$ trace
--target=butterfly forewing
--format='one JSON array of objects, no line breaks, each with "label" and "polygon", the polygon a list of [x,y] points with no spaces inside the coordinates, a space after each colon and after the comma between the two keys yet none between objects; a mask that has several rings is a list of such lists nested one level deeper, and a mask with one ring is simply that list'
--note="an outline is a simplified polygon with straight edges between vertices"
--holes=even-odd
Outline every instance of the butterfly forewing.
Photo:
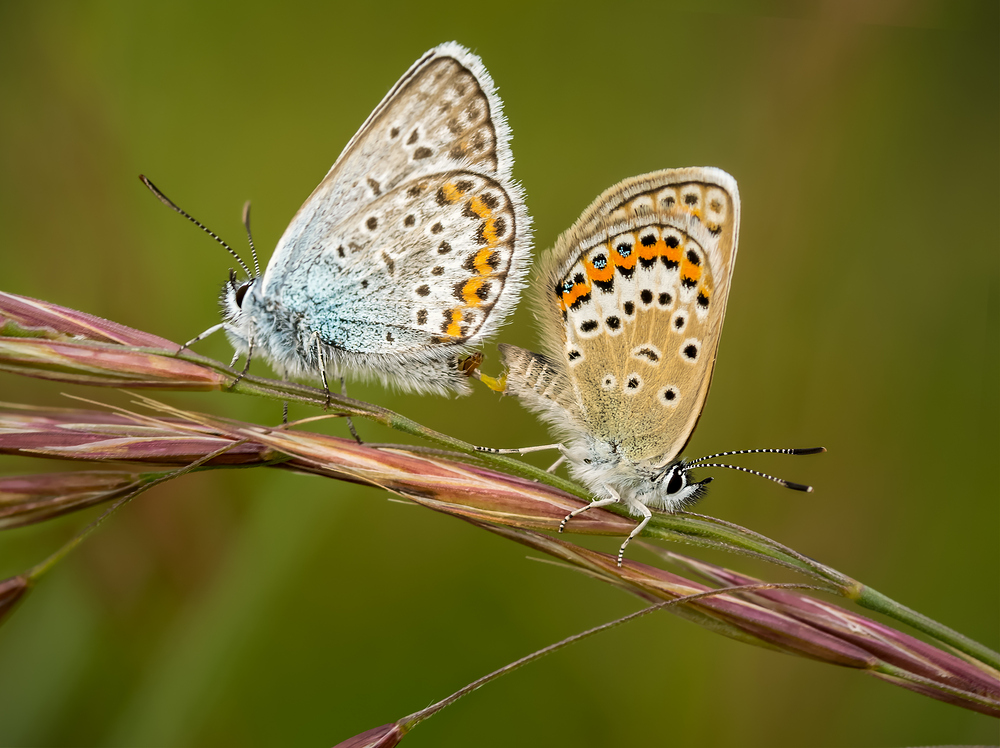
[{"label": "butterfly forewing", "polygon": [[608,443],[633,462],[652,460],[664,463],[674,458],[687,442],[704,405],[715,360],[735,258],[740,206],[734,180],[716,169],[687,169],[660,172],[624,181],[601,196],[559,241],[550,258],[544,281],[547,355],[562,366],[577,405],[573,417],[582,423],[587,433]]},{"label": "butterfly forewing", "polygon": [[512,160],[507,142],[507,129],[490,78],[478,60],[454,45],[442,45],[417,62],[397,83],[349,143],[332,168],[297,213],[286,230],[268,266],[267,281],[299,252],[307,252],[318,244],[317,238],[330,233],[331,222],[338,223],[343,217],[360,215],[381,195],[421,176],[467,168],[498,178],[503,182],[509,179]]}]

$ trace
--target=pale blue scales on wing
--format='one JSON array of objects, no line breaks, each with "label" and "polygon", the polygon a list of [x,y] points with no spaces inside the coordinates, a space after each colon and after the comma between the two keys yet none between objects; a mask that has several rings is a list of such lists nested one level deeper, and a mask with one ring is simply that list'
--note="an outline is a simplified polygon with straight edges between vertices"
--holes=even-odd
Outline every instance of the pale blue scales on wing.
[{"label": "pale blue scales on wing", "polygon": [[423,392],[467,392],[467,377],[458,369],[457,360],[493,335],[517,305],[530,261],[531,229],[522,189],[511,177],[510,133],[493,82],[479,58],[454,42],[431,49],[401,78],[372,113],[288,226],[262,276],[227,283],[223,291],[224,329],[239,354],[265,357],[282,376],[319,378],[321,374],[379,379],[403,390]]}]

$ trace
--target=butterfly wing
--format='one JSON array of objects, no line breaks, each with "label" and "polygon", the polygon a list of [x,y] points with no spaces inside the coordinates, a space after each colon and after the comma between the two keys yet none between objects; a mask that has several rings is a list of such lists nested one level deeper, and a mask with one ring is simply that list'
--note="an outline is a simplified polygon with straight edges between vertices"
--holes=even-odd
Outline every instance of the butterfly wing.
[{"label": "butterfly wing", "polygon": [[563,361],[507,344],[499,344],[498,348],[506,368],[506,381],[505,392],[518,397],[522,403],[549,424],[562,437],[573,437],[586,426],[580,419],[580,410]]},{"label": "butterfly wing", "polygon": [[[287,227],[262,281],[261,296],[296,318],[300,327],[317,332],[323,342],[339,353],[387,355],[396,364],[411,358],[424,363],[450,358],[494,332],[516,305],[529,260],[530,224],[520,187],[512,181],[509,131],[492,80],[477,56],[451,42],[431,50],[404,75],[374,111]],[[367,363],[348,355],[347,368]]]},{"label": "butterfly wing", "polygon": [[[549,391],[564,393],[554,399],[575,428],[605,442],[633,462],[652,460],[664,465],[680,453],[694,429],[706,399],[717,352],[737,248],[740,206],[736,182],[727,174],[711,167],[662,171],[625,180],[602,194],[558,241],[541,272],[541,310],[548,379],[561,383]],[[532,389],[528,404],[544,414],[543,395],[513,368],[512,391]],[[557,419],[550,407],[549,421]]]}]

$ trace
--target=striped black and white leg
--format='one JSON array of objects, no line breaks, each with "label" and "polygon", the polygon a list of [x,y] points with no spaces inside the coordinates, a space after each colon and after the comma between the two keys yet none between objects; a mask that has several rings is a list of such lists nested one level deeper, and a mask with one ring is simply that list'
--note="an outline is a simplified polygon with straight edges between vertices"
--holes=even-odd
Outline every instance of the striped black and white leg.
[{"label": "striped black and white leg", "polygon": [[652,517],[651,511],[645,504],[639,503],[637,506],[642,512],[643,517],[639,523],[632,531],[623,543],[620,548],[617,560],[617,565],[619,568],[622,566],[624,553],[626,548],[630,541],[641,533]]},{"label": "striped black and white leg", "polygon": [[567,449],[562,443],[555,443],[554,444],[542,445],[518,448],[503,448],[505,449],[477,446],[475,447],[476,451],[492,454],[499,454],[503,455],[510,454],[517,454],[522,456],[529,453],[556,449],[563,453],[560,460],[565,459]]},{"label": "striped black and white leg", "polygon": [[614,489],[609,486],[605,486],[605,489],[611,494],[611,498],[598,499],[574,510],[567,515],[559,525],[558,532],[562,533],[570,520],[582,513],[591,509],[612,505],[621,501],[620,495]]}]

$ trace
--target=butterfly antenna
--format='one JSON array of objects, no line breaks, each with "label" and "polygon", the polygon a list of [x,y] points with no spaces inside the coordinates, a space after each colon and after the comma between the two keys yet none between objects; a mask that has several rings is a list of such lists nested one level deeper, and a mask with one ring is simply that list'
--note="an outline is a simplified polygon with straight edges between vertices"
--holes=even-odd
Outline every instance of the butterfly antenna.
[{"label": "butterfly antenna", "polygon": [[249,200],[244,203],[242,218],[243,223],[246,229],[248,241],[251,249],[256,278],[260,276],[260,271],[258,258],[252,237],[250,225],[250,208],[251,204]]},{"label": "butterfly antenna", "polygon": [[168,198],[149,180],[144,175],[140,175],[140,179],[155,196],[164,204],[173,210],[186,218],[214,239],[226,249],[236,260],[250,278],[256,277],[251,272],[249,268],[238,254],[221,238],[192,216],[179,207]]},{"label": "butterfly antenna", "polygon": [[731,469],[755,475],[777,483],[791,489],[806,492],[812,492],[812,487],[807,485],[789,481],[758,471],[743,467],[720,463],[706,463],[706,461],[725,456],[762,453],[801,455],[824,453],[826,449],[822,447],[815,448],[767,449],[752,449],[724,452],[706,456],[686,463],[686,469],[695,469],[717,467]]},{"label": "butterfly antenna", "polygon": [[774,482],[791,489],[806,492],[812,492],[813,488],[808,485],[795,483],[758,471],[743,467],[720,463],[703,463],[694,465],[687,465],[685,469],[694,469],[718,467],[732,469],[761,477]]},{"label": "butterfly antenna", "polygon": [[705,456],[691,461],[687,464],[692,465],[720,457],[738,455],[760,453],[768,453],[798,455],[804,455],[824,453],[827,450],[821,446],[816,448],[800,448],[780,449],[776,448],[752,449],[723,452]]}]

